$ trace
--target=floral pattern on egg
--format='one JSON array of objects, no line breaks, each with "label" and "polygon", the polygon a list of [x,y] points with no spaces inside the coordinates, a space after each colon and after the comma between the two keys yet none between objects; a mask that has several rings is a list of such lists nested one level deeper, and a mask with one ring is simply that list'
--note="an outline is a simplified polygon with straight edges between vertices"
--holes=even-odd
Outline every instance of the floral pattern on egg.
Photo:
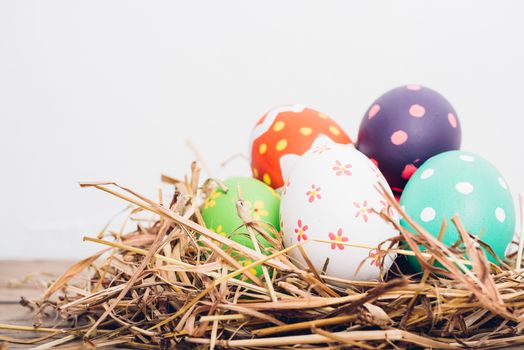
[{"label": "floral pattern on egg", "polygon": [[[238,243],[252,249],[255,248],[253,243],[247,232],[247,230],[237,213],[238,189],[241,190],[244,203],[252,219],[259,221],[272,226],[278,231],[280,227],[279,209],[280,207],[280,195],[270,187],[258,180],[248,177],[234,177],[224,181],[224,185],[230,190],[226,192],[219,188],[217,188],[209,195],[204,203],[202,210],[202,216],[207,228]],[[270,253],[271,243],[264,238],[260,233],[255,236],[260,244],[261,251],[266,255]],[[262,276],[262,268],[259,266],[253,269],[255,275],[259,277]],[[245,266],[251,261],[243,257],[238,257],[238,261]]]},{"label": "floral pattern on egg", "polygon": [[[293,167],[284,171],[287,180],[282,194],[281,209],[283,239],[286,246],[309,241],[303,248],[317,270],[321,271],[328,257],[327,275],[345,279],[374,280],[380,279],[380,262],[384,261],[384,271],[388,270],[394,258],[394,254],[384,254],[380,256],[372,252],[382,242],[398,234],[393,225],[383,220],[376,212],[387,210],[396,221],[398,217],[386,204],[376,187],[379,182],[391,193],[387,184],[377,168],[368,158],[352,146],[337,144],[326,138],[321,137],[316,140],[311,149],[298,159]],[[296,249],[289,254],[294,258],[303,263],[302,256]],[[365,244],[369,249],[353,247],[347,243]]]}]

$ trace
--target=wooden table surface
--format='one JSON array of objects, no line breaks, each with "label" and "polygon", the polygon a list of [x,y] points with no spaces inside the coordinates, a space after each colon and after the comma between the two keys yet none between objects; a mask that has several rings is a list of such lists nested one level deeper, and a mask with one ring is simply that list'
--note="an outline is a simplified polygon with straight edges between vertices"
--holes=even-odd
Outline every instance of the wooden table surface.
[{"label": "wooden table surface", "polygon": [[[22,307],[19,303],[21,297],[28,299],[39,299],[45,290],[45,283],[59,276],[71,263],[67,261],[0,261],[0,323],[14,325],[32,326],[33,323],[32,314],[29,309]],[[43,336],[43,334],[39,333],[11,331],[0,330],[0,349],[4,350],[6,345],[8,349],[31,348],[35,346],[12,344],[2,344],[1,337],[29,338]]]}]

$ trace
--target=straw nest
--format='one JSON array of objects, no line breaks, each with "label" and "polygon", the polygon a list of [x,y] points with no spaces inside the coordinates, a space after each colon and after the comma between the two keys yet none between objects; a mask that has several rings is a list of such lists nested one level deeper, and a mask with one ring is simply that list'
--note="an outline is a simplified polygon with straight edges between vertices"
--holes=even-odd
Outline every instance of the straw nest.
[{"label": "straw nest", "polygon": [[[463,239],[452,247],[446,246],[408,217],[383,188],[377,188],[387,200],[412,226],[411,231],[397,225],[398,238],[376,247],[384,256],[391,250],[401,255],[414,254],[424,268],[424,274],[407,274],[395,265],[382,282],[346,281],[337,279],[291,260],[286,253],[298,248],[306,258],[302,245],[308,242],[284,248],[278,235],[274,250],[267,256],[238,244],[205,228],[200,214],[199,205],[219,182],[208,179],[200,186],[200,168],[193,162],[191,174],[181,181],[163,175],[163,181],[174,186],[174,194],[169,205],[163,205],[113,183],[85,183],[83,187],[95,187],[132,204],[129,219],[144,211],[154,213],[156,219],[149,221],[137,220],[133,232],[104,232],[98,236],[84,239],[101,245],[101,251],[73,265],[49,287],[41,299],[24,303],[37,309],[34,330],[50,332],[54,339],[42,337],[43,348],[61,345],[78,340],[91,347],[120,346],[149,349],[166,348],[321,349],[353,348],[376,349],[414,347],[440,349],[495,348],[524,344],[524,293],[520,255],[497,266],[489,263],[481,246],[488,247],[464,229],[458,217],[451,219]],[[238,211],[252,237],[258,232],[267,236],[267,227],[251,219],[239,198]],[[248,258],[251,263],[244,266],[230,256],[232,252]],[[264,275],[259,279],[250,272],[257,265],[263,266]],[[396,249],[398,241],[404,241],[410,250]],[[386,212],[375,213],[392,222]],[[350,246],[359,247],[358,242],[348,242]],[[442,223],[441,234],[445,230],[446,222]]]}]

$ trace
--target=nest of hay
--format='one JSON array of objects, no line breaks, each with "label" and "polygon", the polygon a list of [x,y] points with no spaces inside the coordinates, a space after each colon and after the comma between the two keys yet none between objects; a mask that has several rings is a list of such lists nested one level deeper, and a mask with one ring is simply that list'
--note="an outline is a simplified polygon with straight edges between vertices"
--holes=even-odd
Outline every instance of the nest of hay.
[{"label": "nest of hay", "polygon": [[[165,176],[162,180],[174,186],[174,194],[169,205],[163,205],[113,183],[89,183],[81,186],[94,187],[114,195],[131,204],[130,218],[143,210],[155,214],[155,220],[138,222],[132,232],[104,232],[98,236],[84,239],[101,245],[101,251],[73,265],[51,285],[41,299],[25,303],[37,309],[34,330],[47,332],[54,336],[39,339],[44,348],[66,345],[77,339],[92,347],[117,346],[151,349],[182,348],[241,348],[245,349],[334,348],[355,348],[374,349],[415,347],[441,349],[496,348],[524,344],[524,293],[520,255],[497,266],[489,263],[480,240],[466,231],[457,216],[451,220],[461,234],[462,241],[451,247],[445,245],[409,218],[383,188],[377,188],[393,208],[411,224],[412,231],[396,225],[400,236],[375,248],[385,257],[389,252],[414,255],[425,269],[423,274],[407,274],[395,265],[382,282],[347,281],[331,277],[309,266],[302,266],[288,257],[289,250],[302,248],[307,242],[284,248],[278,235],[276,248],[266,256],[205,228],[198,205],[209,194],[214,182],[208,180],[200,187],[200,170],[194,162],[191,176],[182,181]],[[237,207],[250,235],[268,230],[260,223],[252,220],[242,209],[241,199]],[[257,266],[263,266],[264,276],[258,279],[251,271]],[[252,262],[242,265],[230,255],[244,256]],[[403,240],[411,250],[398,250],[396,243]],[[387,212],[375,213],[392,222]],[[353,246],[358,247],[358,242],[348,242]],[[440,232],[446,231],[444,221]]]}]

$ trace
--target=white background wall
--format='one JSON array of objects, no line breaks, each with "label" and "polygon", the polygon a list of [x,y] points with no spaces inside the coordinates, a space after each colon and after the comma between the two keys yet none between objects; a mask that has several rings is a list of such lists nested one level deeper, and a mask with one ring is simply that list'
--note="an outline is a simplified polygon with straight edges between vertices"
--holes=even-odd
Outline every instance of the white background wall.
[{"label": "white background wall", "polygon": [[80,189],[77,181],[114,180],[155,197],[161,172],[182,177],[194,156],[184,143],[189,139],[198,147],[215,175],[248,174],[247,162],[239,158],[223,170],[218,164],[237,152],[247,153],[247,139],[253,123],[270,107],[286,103],[305,103],[335,118],[355,139],[360,119],[369,104],[385,90],[406,83],[421,83],[442,92],[456,108],[463,125],[463,148],[480,153],[498,166],[516,192],[524,192],[523,122],[524,114],[524,26],[522,1],[266,1],[262,2],[234,1],[15,1],[0,1],[0,258],[76,258],[97,248],[80,240],[83,234],[94,234],[125,204],[93,189]]}]

